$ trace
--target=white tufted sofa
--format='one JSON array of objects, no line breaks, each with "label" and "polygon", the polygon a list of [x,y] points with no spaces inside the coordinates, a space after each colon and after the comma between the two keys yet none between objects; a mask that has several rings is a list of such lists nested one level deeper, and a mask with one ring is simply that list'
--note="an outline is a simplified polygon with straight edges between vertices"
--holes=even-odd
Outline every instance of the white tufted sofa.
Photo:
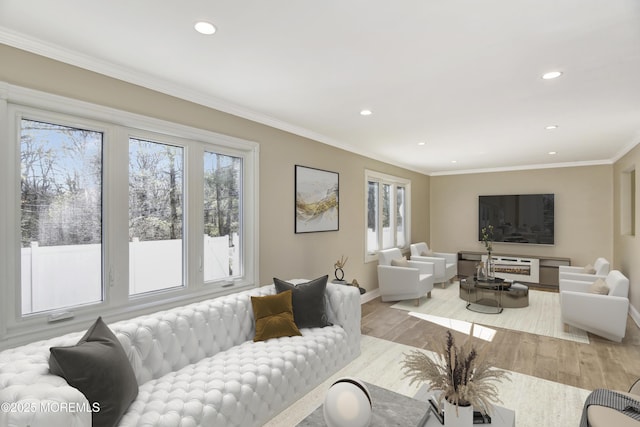
[{"label": "white tufted sofa", "polygon": [[[358,288],[328,283],[325,301],[330,327],[301,329],[302,336],[279,338],[261,342],[253,342],[254,322],[250,296],[275,294],[273,285],[250,290],[108,325],[122,344],[132,364],[139,387],[138,396],[120,422],[120,426],[260,426],[360,354],[360,296]],[[48,374],[49,347],[74,345],[85,332],[78,332],[0,352],[0,403],[5,405],[0,412],[0,426],[24,427],[91,426],[89,404],[83,395],[60,377]]]}]

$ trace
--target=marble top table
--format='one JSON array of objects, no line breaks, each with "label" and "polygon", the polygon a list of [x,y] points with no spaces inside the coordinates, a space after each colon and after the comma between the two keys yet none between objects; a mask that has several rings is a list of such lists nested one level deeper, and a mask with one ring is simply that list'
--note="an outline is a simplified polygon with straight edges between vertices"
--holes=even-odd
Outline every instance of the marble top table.
[{"label": "marble top table", "polygon": [[[415,426],[419,427],[429,407],[427,400],[430,395],[425,386],[418,390],[414,399],[371,384],[365,383],[371,395],[373,412],[371,427],[384,427],[388,426],[407,427]],[[495,406],[492,415],[492,423],[486,425],[497,427],[515,427],[515,412],[505,408]],[[299,427],[315,427],[326,426],[324,419],[322,404],[315,411],[297,425]],[[434,415],[431,413],[423,427],[438,427],[442,425]]]}]

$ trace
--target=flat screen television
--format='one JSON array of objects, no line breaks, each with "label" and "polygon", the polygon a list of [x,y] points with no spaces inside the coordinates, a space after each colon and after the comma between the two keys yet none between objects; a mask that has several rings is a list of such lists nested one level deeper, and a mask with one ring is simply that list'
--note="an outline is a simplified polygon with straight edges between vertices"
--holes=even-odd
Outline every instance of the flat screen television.
[{"label": "flat screen television", "polygon": [[523,194],[521,195],[479,195],[479,216],[478,239],[482,240],[482,228],[492,225],[494,229],[494,242],[554,245],[554,194]]}]

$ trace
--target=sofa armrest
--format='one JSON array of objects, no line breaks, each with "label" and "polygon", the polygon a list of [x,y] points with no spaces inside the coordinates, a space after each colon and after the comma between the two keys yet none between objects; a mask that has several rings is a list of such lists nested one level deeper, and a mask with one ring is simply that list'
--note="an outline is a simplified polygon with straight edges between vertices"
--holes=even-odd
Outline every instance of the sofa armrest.
[{"label": "sofa armrest", "polygon": [[561,306],[561,316],[563,322],[585,329],[619,342],[625,334],[626,320],[628,313],[629,303],[628,299],[620,297],[579,292],[563,291],[561,294],[560,302]]},{"label": "sofa armrest", "polygon": [[[32,383],[28,384],[12,384],[5,387],[0,387],[0,404],[4,405],[0,413],[0,425],[4,426],[27,427],[83,427],[92,425],[92,410],[99,410],[99,407],[92,407],[91,404],[81,392],[67,384],[62,378],[47,374],[37,376],[31,379]],[[61,380],[64,384],[55,385],[57,379]]]},{"label": "sofa armrest", "polygon": [[559,281],[559,290],[561,293],[565,291],[589,293],[589,289],[593,282],[574,280],[563,279]]},{"label": "sofa armrest", "polygon": [[570,280],[584,281],[592,283],[599,278],[604,280],[606,277],[606,275],[600,275],[584,273],[559,272],[559,280],[565,279]]},{"label": "sofa armrest", "polygon": [[559,273],[571,273],[586,274],[584,267],[580,266],[569,266],[559,265],[558,268]]},{"label": "sofa armrest", "polygon": [[419,274],[429,274],[433,275],[435,270],[435,263],[430,262],[416,261],[412,259],[408,261],[409,266],[413,268],[417,268],[419,270]]},{"label": "sofa armrest", "polygon": [[329,322],[342,327],[349,337],[350,349],[354,357],[360,354],[361,316],[361,305],[360,292],[358,287],[331,283],[327,283],[326,294],[327,297],[325,301],[327,312]]},{"label": "sofa armrest", "polygon": [[434,256],[442,258],[444,258],[447,264],[457,264],[458,256],[458,255],[454,253],[450,253],[434,252]]},{"label": "sofa armrest", "polygon": [[442,277],[445,275],[446,261],[444,258],[437,257],[421,256],[411,256],[410,262],[411,261],[423,263],[429,263],[433,265],[433,271],[429,272],[420,272],[426,274],[432,274],[436,277]]}]

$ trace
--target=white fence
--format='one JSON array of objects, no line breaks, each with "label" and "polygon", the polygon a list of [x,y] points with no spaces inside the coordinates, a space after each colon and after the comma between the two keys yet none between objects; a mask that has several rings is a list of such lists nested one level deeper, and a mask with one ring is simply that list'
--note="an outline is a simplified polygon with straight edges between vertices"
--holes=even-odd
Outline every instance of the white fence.
[{"label": "white fence", "polygon": [[[102,301],[101,271],[102,265],[101,244],[54,246],[41,247],[35,241],[30,247],[21,249],[22,314],[32,313]],[[129,291],[131,295],[155,291],[183,285],[183,269],[182,240],[140,241],[134,239],[129,245]],[[240,274],[239,243],[238,234],[233,234],[233,247],[229,247],[229,236],[217,237],[204,236],[204,255],[203,270],[205,282]]]},{"label": "white fence", "polygon": [[375,253],[381,248],[393,247],[389,244],[393,241],[394,236],[393,234],[395,231],[397,238],[396,247],[404,247],[406,244],[404,227],[402,226],[396,230],[389,227],[384,227],[382,231],[382,242],[378,242],[378,236],[377,231],[370,228],[367,229],[367,247],[368,253]]}]

